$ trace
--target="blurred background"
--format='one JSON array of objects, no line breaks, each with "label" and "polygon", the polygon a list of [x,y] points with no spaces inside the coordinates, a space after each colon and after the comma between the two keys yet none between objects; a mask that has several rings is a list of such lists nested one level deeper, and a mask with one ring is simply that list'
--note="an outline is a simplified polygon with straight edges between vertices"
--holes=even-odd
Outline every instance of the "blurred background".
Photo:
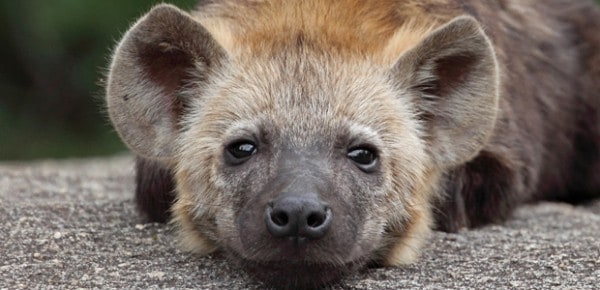
[{"label": "blurred background", "polygon": [[[163,2],[156,0],[105,0],[99,1],[65,0],[0,0],[0,91],[0,160],[26,160],[46,158],[65,158],[112,154],[126,150],[111,127],[103,109],[103,90],[102,85],[111,50],[129,25],[156,3]],[[169,0],[168,2],[188,10],[192,8],[197,0]]]},{"label": "blurred background", "polygon": [[[26,160],[46,158],[66,158],[105,155],[126,151],[110,124],[103,110],[103,91],[102,84],[111,50],[132,22],[161,0],[104,0],[100,1],[70,0],[0,0],[0,85],[0,160]],[[197,0],[165,0],[184,9],[191,9]]]}]

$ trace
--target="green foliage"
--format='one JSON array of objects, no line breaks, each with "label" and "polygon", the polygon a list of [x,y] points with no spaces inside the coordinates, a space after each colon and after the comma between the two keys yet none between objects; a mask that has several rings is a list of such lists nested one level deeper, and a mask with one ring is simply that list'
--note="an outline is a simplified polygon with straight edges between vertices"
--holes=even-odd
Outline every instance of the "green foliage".
[{"label": "green foliage", "polygon": [[[0,48],[1,65],[0,70],[0,160],[73,157],[113,153],[126,150],[112,129],[103,111],[103,92],[102,83],[111,50],[128,26],[152,6],[161,1],[137,0],[120,1],[114,0],[95,1],[67,0],[40,1],[32,0],[13,1],[0,0],[0,34],[3,44]],[[168,1],[184,9],[191,9],[197,0]]]}]

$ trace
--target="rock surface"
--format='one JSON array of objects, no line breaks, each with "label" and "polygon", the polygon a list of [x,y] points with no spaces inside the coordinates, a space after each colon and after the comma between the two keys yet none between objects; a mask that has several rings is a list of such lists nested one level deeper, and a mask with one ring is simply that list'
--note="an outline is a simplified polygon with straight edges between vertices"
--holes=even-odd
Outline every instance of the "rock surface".
[{"label": "rock surface", "polygon": [[[174,242],[174,235],[169,225],[145,224],[135,210],[133,202],[133,162],[128,156],[105,159],[95,159],[75,161],[55,161],[0,165],[0,289],[69,288],[179,288],[212,289],[264,289],[230,265],[220,256],[198,257],[179,251]],[[600,200],[587,205],[577,206],[555,203],[522,206],[507,223],[462,232],[458,234],[435,233],[418,263],[406,267],[367,269],[341,282],[335,289],[598,289],[600,282]]]}]

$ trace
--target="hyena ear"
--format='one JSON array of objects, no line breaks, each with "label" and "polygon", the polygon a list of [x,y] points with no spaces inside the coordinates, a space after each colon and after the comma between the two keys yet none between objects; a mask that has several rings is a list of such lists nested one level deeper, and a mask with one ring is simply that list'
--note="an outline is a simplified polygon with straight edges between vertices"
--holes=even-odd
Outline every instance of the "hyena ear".
[{"label": "hyena ear", "polygon": [[107,85],[107,107],[111,121],[124,142],[136,153],[144,157],[166,159],[174,155],[173,144],[178,135],[181,118],[187,103],[181,95],[181,91],[194,86],[201,86],[222,63],[227,54],[203,26],[186,13],[173,6],[162,4],[157,6],[135,23],[125,35],[117,47],[112,60]]},{"label": "hyena ear", "polygon": [[433,31],[416,46],[400,56],[393,69],[394,77],[399,83],[402,90],[408,90],[416,95],[415,102],[419,116],[423,120],[428,148],[438,166],[447,168],[460,164],[474,157],[485,144],[493,130],[498,109],[499,72],[494,51],[490,41],[474,18],[462,15]]}]

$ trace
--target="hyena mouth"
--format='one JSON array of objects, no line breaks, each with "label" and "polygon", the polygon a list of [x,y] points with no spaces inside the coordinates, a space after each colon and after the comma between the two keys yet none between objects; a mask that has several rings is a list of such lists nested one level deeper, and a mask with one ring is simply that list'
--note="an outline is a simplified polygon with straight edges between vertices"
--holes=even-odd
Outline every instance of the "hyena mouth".
[{"label": "hyena mouth", "polygon": [[339,265],[320,263],[311,263],[303,261],[282,261],[260,262],[242,259],[240,262],[243,269],[257,280],[277,289],[313,289],[335,284],[345,277],[361,269],[365,264],[364,259]]}]

